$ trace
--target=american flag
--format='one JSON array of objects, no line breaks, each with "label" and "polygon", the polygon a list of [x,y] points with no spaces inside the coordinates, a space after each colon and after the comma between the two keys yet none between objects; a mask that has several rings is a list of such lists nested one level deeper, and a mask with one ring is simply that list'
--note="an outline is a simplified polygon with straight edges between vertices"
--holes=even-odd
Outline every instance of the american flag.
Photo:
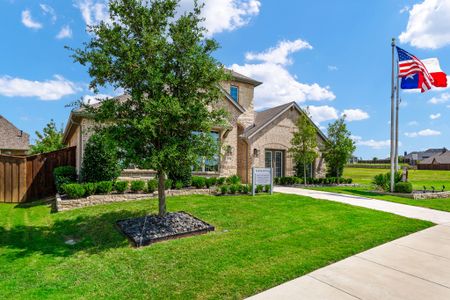
[{"label": "american flag", "polygon": [[434,80],[421,60],[416,57],[403,49],[396,46],[399,59],[399,68],[398,77],[405,77],[412,76],[418,73],[421,78],[422,76],[423,81],[420,87],[422,92],[430,90]]}]

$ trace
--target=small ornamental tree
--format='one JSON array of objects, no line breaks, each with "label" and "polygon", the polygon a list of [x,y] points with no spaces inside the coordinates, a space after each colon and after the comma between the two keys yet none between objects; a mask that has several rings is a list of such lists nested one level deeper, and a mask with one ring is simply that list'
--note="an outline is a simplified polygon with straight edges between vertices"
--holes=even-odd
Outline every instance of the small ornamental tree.
[{"label": "small ornamental tree", "polygon": [[328,168],[327,173],[328,176],[340,178],[343,174],[344,167],[347,162],[352,156],[356,148],[355,143],[351,137],[351,132],[347,128],[345,121],[345,115],[340,118],[334,122],[329,124],[327,132],[328,134],[328,142],[326,143],[324,157]]},{"label": "small ornamental tree", "polygon": [[109,181],[117,179],[121,172],[121,168],[118,159],[117,143],[109,139],[107,135],[100,133],[96,133],[90,137],[86,145],[84,153],[81,171],[81,180],[84,182],[94,182]]},{"label": "small ornamental tree", "polygon": [[306,112],[305,114],[301,114],[297,122],[297,131],[293,135],[291,142],[292,146],[288,151],[293,154],[293,158],[297,166],[302,165],[303,169],[303,174],[305,186],[307,183],[307,165],[313,163],[315,158],[318,156],[316,149],[318,145],[317,138],[317,131],[315,127],[312,123]]},{"label": "small ornamental tree", "polygon": [[73,57],[76,62],[89,67],[89,73],[92,78],[90,86],[96,92],[99,87],[108,86],[124,89],[126,96],[124,102],[106,98],[99,106],[89,106],[85,109],[93,115],[95,121],[102,123],[106,132],[120,144],[121,153],[125,163],[156,170],[158,175],[159,216],[166,214],[165,192],[164,187],[167,173],[179,167],[191,166],[198,163],[198,157],[212,158],[218,151],[216,144],[210,133],[212,125],[223,126],[224,112],[215,105],[221,95],[219,83],[229,77],[226,71],[211,54],[218,48],[218,43],[205,37],[206,31],[202,26],[201,10],[202,6],[195,1],[193,10],[178,16],[176,12],[180,0],[111,0],[109,4],[110,20],[88,28],[92,37],[83,49],[74,50]]},{"label": "small ornamental tree", "polygon": [[62,149],[66,146],[63,143],[63,128],[58,129],[53,119],[46,125],[47,126],[43,129],[42,133],[37,131],[35,132],[37,139],[35,145],[31,146],[31,154],[37,154],[50,152]]}]

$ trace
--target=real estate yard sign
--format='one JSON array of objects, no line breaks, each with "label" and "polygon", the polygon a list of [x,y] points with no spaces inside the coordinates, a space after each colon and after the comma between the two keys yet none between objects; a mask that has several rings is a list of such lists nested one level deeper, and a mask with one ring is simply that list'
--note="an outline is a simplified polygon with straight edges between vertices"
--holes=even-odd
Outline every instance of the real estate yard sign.
[{"label": "real estate yard sign", "polygon": [[255,195],[255,190],[257,185],[270,185],[270,194],[272,194],[273,188],[273,169],[271,168],[257,168],[253,167],[252,170],[252,195]]}]

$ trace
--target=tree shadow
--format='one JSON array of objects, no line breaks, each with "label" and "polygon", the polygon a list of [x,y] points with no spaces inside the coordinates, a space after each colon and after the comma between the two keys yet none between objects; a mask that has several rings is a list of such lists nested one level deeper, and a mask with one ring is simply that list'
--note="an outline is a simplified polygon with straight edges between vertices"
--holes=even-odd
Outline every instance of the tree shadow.
[{"label": "tree shadow", "polygon": [[[55,257],[66,257],[71,256],[79,252],[90,254],[97,254],[110,249],[129,246],[128,240],[119,231],[116,227],[116,221],[145,215],[145,211],[134,211],[122,210],[92,215],[86,215],[80,216],[70,219],[55,219],[52,225],[32,226],[19,225],[8,228],[0,227],[0,248],[12,250],[0,254],[0,256],[9,259],[17,259],[37,254],[54,256]],[[70,245],[65,242],[71,240],[75,241],[75,245]]]}]

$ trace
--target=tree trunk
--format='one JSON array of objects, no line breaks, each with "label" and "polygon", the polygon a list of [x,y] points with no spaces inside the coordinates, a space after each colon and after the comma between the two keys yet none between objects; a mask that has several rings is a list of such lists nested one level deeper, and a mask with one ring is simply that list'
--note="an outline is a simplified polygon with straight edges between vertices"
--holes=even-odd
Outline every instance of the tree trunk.
[{"label": "tree trunk", "polygon": [[159,181],[158,188],[159,210],[159,216],[163,217],[166,213],[166,206],[165,187],[165,175],[164,171],[160,170],[159,169],[158,174]]},{"label": "tree trunk", "polygon": [[306,187],[307,183],[307,179],[306,176],[307,178],[306,171],[306,162],[304,158],[303,163],[304,167],[303,165],[304,173],[304,184]]}]

